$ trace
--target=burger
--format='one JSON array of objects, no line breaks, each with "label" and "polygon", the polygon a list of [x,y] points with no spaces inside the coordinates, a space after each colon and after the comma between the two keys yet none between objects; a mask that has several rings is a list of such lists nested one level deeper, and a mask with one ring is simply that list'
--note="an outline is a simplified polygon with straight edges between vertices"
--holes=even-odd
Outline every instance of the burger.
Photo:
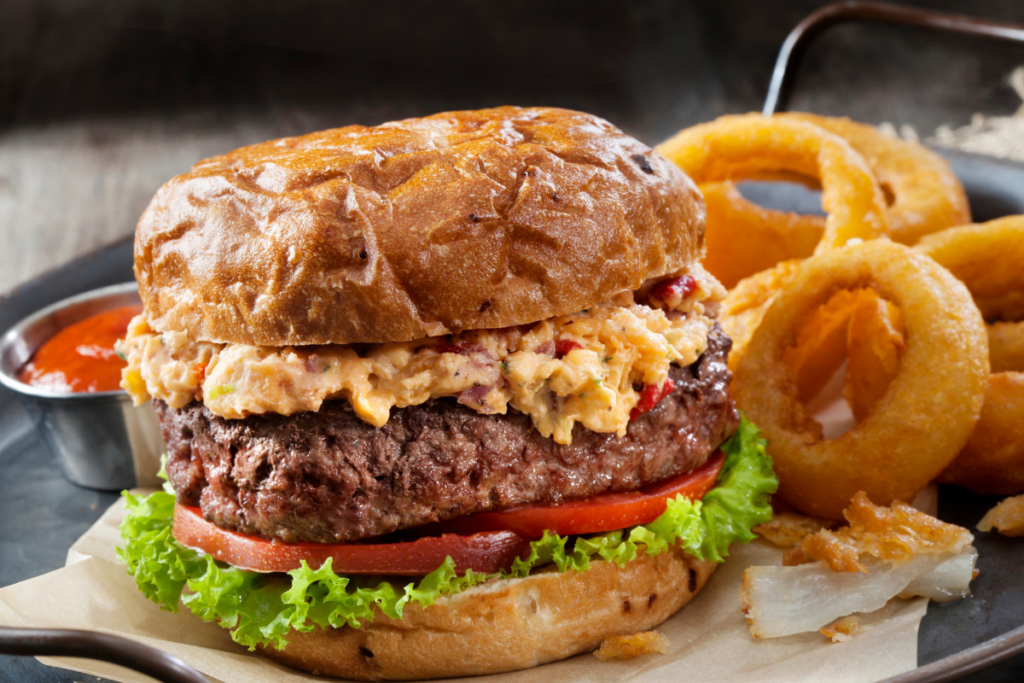
[{"label": "burger", "polygon": [[702,268],[704,205],[696,186],[666,158],[597,117],[560,108],[504,108],[446,113],[371,127],[352,126],[258,144],[202,161],[162,186],[139,221],[134,248],[135,271],[144,307],[117,348],[127,362],[122,383],[138,403],[152,399],[167,446],[165,491],[127,498],[119,554],[145,595],[173,612],[181,605],[229,630],[234,641],[301,670],[355,679],[410,679],[490,673],[525,668],[592,650],[608,637],[653,629],[695,596],[734,541],[749,542],[753,525],[769,520],[776,481],[756,428],[742,421],[728,393],[730,341],[715,322],[722,286]]}]

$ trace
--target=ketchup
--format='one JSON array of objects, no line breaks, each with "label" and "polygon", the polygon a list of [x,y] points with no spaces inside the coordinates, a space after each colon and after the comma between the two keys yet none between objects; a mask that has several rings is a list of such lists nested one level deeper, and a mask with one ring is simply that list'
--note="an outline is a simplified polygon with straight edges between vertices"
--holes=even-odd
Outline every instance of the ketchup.
[{"label": "ketchup", "polygon": [[71,393],[86,393],[110,391],[120,389],[121,372],[127,363],[118,357],[114,349],[115,342],[125,336],[130,320],[143,311],[140,305],[130,305],[97,314],[63,329],[40,347],[32,358],[19,373],[18,378],[23,383],[46,389]]}]

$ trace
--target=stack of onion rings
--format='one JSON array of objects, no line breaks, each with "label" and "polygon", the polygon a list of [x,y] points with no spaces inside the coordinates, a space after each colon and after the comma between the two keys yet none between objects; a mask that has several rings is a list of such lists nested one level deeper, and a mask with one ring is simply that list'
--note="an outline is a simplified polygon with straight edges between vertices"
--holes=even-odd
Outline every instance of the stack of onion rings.
[{"label": "stack of onion rings", "polygon": [[[923,146],[887,136],[874,127],[846,119],[792,112],[776,115],[771,121],[797,121],[811,124],[841,137],[863,158],[883,192],[888,236],[898,242],[911,245],[924,235],[971,222],[965,190],[943,157]],[[765,209],[745,199],[731,182],[708,182],[703,175],[696,177],[707,203],[707,253],[703,264],[730,289],[741,280],[786,259],[805,258],[826,231],[826,220],[820,217]],[[688,172],[694,171],[702,156],[696,150],[722,132],[726,120],[744,119],[749,129],[757,115],[730,117],[682,131],[658,148]],[[728,178],[743,177],[798,181],[813,188],[820,187],[816,175],[794,166],[778,163],[765,165],[743,173],[732,173]],[[756,139],[756,133],[748,133],[748,141]],[[1015,303],[1024,309],[1024,297]],[[781,134],[784,141],[795,139]]]},{"label": "stack of onion rings", "polygon": [[[909,500],[949,465],[970,437],[981,411],[988,377],[988,352],[985,325],[965,286],[934,261],[906,247],[882,239],[821,252],[793,268],[780,292],[774,296],[735,368],[733,392],[738,404],[766,435],[781,483],[779,495],[806,513],[822,518],[839,519],[854,493],[861,489],[883,505],[897,499]],[[856,428],[833,440],[824,440],[819,424],[810,417],[799,399],[797,381],[784,359],[800,323],[841,289],[869,288],[901,309],[907,344],[900,360],[898,373],[871,413]]]},{"label": "stack of onion rings", "polygon": [[[774,294],[782,287],[798,259],[844,244],[849,239],[871,239],[887,234],[885,199],[880,188],[862,158],[843,139],[813,124],[797,120],[749,114],[738,116],[728,116],[678,132],[676,136],[658,146],[658,150],[680,166],[707,194],[708,218],[706,267],[727,286],[738,285],[725,301],[723,325],[734,343],[730,364],[736,363]],[[817,218],[766,210],[742,198],[731,181],[765,174],[791,174],[818,179],[822,188],[822,203],[829,215],[819,230]],[[753,272],[760,272],[742,283],[739,279]]]},{"label": "stack of onion rings", "polygon": [[[1010,321],[992,322],[988,327],[992,373],[987,388],[984,406],[977,427],[961,453],[941,477],[941,481],[961,485],[979,493],[1008,495],[1024,491],[1024,323]],[[1010,301],[1024,291],[1024,216],[1014,216],[985,223],[954,228],[923,238],[916,248],[932,257],[965,283],[981,307],[981,301]]]},{"label": "stack of onion rings", "polygon": [[842,137],[864,158],[885,193],[888,205],[887,214],[890,239],[905,244],[914,244],[923,236],[951,227],[971,223],[971,217],[968,201],[962,185],[947,162],[940,156],[925,146],[886,136],[875,127],[843,118],[828,117],[805,113],[791,112],[776,116],[810,122]]},{"label": "stack of onion rings", "polygon": [[[730,116],[684,130],[658,148],[691,176],[705,193],[708,212],[706,267],[732,289],[723,303],[722,325],[735,342],[729,363],[736,375],[734,390],[739,405],[764,429],[779,466],[783,497],[809,514],[837,518],[854,491],[862,489],[884,504],[895,498],[907,499],[950,465],[942,477],[988,493],[1024,491],[1024,321],[1024,305],[1024,218],[950,229],[970,221],[966,194],[944,159],[920,145],[886,137],[875,128],[844,119],[793,113],[767,118],[758,115]],[[744,199],[732,182],[746,178],[794,179],[812,187],[820,184],[826,219],[765,209]],[[802,405],[819,392],[847,357],[844,391],[859,427],[834,441],[826,441]],[[878,237],[908,244],[921,240],[917,253],[898,246]],[[992,347],[993,376],[987,373],[988,338]],[[913,255],[927,253],[953,273],[928,260]],[[998,321],[985,328],[981,316]]]},{"label": "stack of onion rings", "polygon": [[888,234],[886,204],[881,188],[865,162],[842,138],[812,124],[794,119],[749,114],[722,117],[712,122],[685,129],[657,147],[658,151],[673,161],[699,185],[712,182],[741,180],[764,173],[789,173],[818,179],[822,189],[822,205],[827,213],[823,235],[816,248],[816,252],[843,245],[851,238],[870,239]]}]

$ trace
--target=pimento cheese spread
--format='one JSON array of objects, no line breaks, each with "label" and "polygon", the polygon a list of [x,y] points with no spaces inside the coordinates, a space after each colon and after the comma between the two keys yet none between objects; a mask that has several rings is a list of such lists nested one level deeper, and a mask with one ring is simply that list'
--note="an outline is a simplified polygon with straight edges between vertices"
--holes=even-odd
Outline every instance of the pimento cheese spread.
[{"label": "pimento cheese spread", "polygon": [[704,350],[713,321],[704,305],[725,295],[721,285],[702,269],[690,267],[697,287],[682,300],[663,302],[651,297],[658,307],[636,303],[631,291],[583,311],[513,328],[469,331],[452,336],[366,346],[334,345],[282,348],[192,341],[185,331],[152,331],[143,314],[133,319],[117,350],[128,360],[121,383],[138,405],[154,396],[176,409],[198,399],[213,413],[228,420],[269,412],[285,415],[318,409],[325,400],[345,397],[360,418],[379,428],[387,422],[391,408],[417,405],[434,398],[449,397],[483,414],[506,413],[509,406],[530,416],[537,431],[563,445],[571,442],[573,425],[578,422],[592,431],[625,434],[631,412],[641,396],[635,387],[665,383],[671,362],[684,366],[694,363]]}]

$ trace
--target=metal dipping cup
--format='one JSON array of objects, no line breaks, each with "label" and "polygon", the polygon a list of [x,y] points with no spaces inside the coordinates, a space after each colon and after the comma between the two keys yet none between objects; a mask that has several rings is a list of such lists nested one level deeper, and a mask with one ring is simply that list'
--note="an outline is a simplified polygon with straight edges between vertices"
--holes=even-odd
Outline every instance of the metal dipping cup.
[{"label": "metal dipping cup", "polygon": [[130,282],[90,291],[53,304],[28,317],[6,332],[0,341],[0,383],[18,394],[38,428],[42,438],[54,453],[65,477],[74,484],[91,489],[114,491],[136,487],[158,487],[160,482],[156,475],[160,465],[160,455],[164,450],[156,415],[149,403],[137,408],[124,390],[90,393],[63,393],[28,385],[17,379],[18,372],[40,346],[64,328],[100,312],[141,302],[136,283]]}]

